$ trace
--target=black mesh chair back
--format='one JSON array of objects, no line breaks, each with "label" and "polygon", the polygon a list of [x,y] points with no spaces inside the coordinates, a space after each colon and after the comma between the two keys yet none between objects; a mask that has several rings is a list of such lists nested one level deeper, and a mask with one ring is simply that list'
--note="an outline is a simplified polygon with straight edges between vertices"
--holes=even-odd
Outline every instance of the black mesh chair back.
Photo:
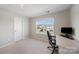
[{"label": "black mesh chair back", "polygon": [[52,55],[54,52],[58,53],[58,46],[56,44],[56,36],[51,36],[50,32],[48,30],[47,32],[48,40],[50,45],[52,46],[47,48],[53,48]]}]

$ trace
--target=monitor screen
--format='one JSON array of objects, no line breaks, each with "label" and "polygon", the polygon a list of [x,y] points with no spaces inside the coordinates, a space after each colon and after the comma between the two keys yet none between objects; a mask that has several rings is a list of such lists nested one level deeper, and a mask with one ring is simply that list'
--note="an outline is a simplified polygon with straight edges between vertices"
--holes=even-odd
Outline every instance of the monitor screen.
[{"label": "monitor screen", "polygon": [[68,34],[72,34],[72,27],[62,27],[61,30],[62,33]]}]

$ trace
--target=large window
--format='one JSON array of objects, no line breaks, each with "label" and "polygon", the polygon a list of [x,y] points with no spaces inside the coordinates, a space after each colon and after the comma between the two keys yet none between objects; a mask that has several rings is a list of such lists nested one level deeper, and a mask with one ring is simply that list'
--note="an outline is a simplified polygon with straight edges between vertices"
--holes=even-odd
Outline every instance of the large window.
[{"label": "large window", "polygon": [[51,32],[53,35],[54,33],[54,19],[52,18],[44,18],[36,20],[36,33],[42,34],[46,34],[46,32],[47,30]]}]

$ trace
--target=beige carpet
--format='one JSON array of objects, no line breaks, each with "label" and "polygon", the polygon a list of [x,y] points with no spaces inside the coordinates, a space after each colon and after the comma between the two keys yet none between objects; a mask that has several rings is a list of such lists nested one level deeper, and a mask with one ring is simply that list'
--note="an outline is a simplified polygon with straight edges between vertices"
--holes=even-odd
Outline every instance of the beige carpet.
[{"label": "beige carpet", "polygon": [[18,53],[16,54],[20,53],[33,54],[50,54],[52,52],[46,47],[50,45],[48,43],[37,40],[33,39],[27,39],[25,40],[21,40],[15,43],[8,46],[4,48],[0,48],[0,53]]},{"label": "beige carpet", "polygon": [[[15,42],[15,43],[3,48],[0,48],[0,54],[51,54],[52,51],[47,48],[48,45],[49,47],[49,43],[38,40],[32,39],[28,39],[24,40],[21,40],[17,42]],[[65,49],[61,47],[59,47],[59,53],[62,54],[79,54],[79,51],[74,51],[76,50],[72,51],[74,50]]]}]

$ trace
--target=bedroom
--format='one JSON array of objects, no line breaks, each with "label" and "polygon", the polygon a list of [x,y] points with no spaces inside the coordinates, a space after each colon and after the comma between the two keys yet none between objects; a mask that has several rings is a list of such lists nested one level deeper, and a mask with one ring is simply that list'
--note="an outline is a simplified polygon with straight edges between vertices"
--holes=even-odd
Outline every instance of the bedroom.
[{"label": "bedroom", "polygon": [[[0,54],[4,54],[6,53],[11,54],[9,53],[14,54],[12,53],[17,54],[17,53],[22,54],[51,54],[51,50],[50,50],[46,47],[49,46],[48,39],[46,32],[46,30],[51,30],[53,33],[53,35],[58,35],[57,37],[61,39],[59,36],[61,35],[61,28],[64,27],[70,27],[74,28],[74,35],[72,37],[75,39],[73,40],[63,40],[63,42],[59,40],[57,40],[59,46],[60,44],[63,47],[70,48],[66,50],[62,48],[61,47],[59,54],[68,54],[70,53],[77,54],[79,53],[78,49],[79,49],[77,42],[78,44],[79,38],[78,27],[79,27],[78,23],[79,19],[78,21],[79,11],[79,5],[77,4],[0,4]],[[41,33],[39,30],[38,32],[38,30],[39,27],[41,28],[42,27]],[[41,24],[43,26],[39,26],[37,26]],[[50,23],[51,26],[47,25]],[[72,50],[73,48],[74,52]]]}]

